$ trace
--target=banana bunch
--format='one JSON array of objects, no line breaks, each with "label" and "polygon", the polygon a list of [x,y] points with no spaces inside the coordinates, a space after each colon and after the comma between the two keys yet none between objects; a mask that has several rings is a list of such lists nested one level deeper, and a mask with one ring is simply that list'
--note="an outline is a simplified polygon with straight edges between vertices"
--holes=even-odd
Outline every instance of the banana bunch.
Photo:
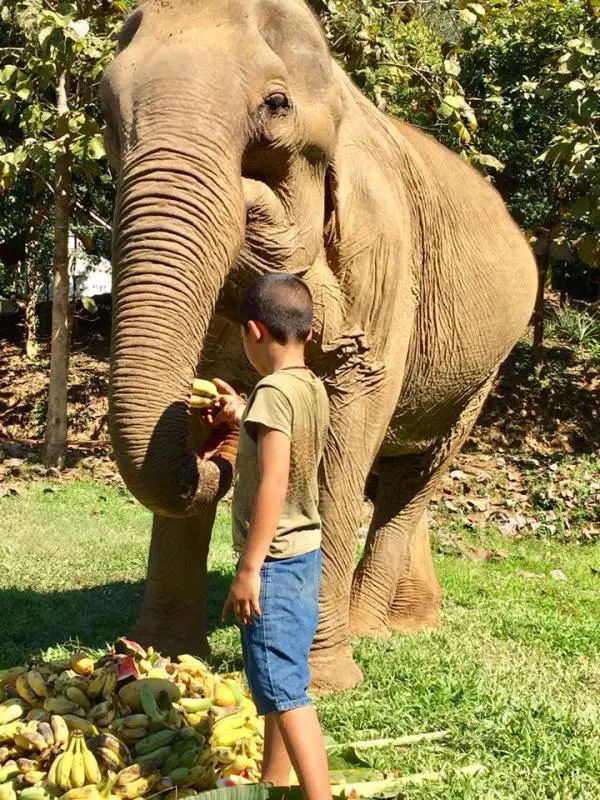
[{"label": "banana bunch", "polygon": [[90,784],[95,786],[102,781],[102,773],[96,756],[87,746],[83,733],[79,731],[73,731],[70,736],[68,745],[66,750],[54,760],[48,774],[48,783],[64,791],[68,791],[72,789],[78,789]]},{"label": "banana bunch", "polygon": [[52,749],[56,744],[54,729],[51,723],[44,721],[32,720],[15,733],[13,740],[15,745],[26,753],[34,753],[36,757],[47,758]]},{"label": "banana bunch", "polygon": [[90,674],[87,687],[87,694],[90,699],[95,699],[101,697],[106,700],[112,696],[117,690],[118,672],[114,665],[108,665],[97,669]]},{"label": "banana bunch", "polygon": [[192,395],[189,400],[190,408],[195,409],[204,409],[210,407],[218,396],[218,391],[215,385],[212,381],[201,379],[194,379],[192,387]]},{"label": "banana bunch", "polygon": [[214,788],[220,781],[249,782],[259,780],[264,729],[253,702],[243,690],[239,674],[215,675],[203,661],[185,653],[173,662],[151,649],[137,647],[128,653],[141,677],[119,685],[117,661],[108,656],[96,662],[81,652],[61,661],[39,661],[4,672],[0,678],[0,800],[53,800],[62,792],[61,800],[134,800],[149,794],[170,793],[171,800],[184,800],[193,793]]},{"label": "banana bunch", "polygon": [[117,773],[132,763],[132,759],[131,753],[126,743],[116,736],[108,732],[104,732],[90,741],[90,745],[98,759],[108,770]]}]

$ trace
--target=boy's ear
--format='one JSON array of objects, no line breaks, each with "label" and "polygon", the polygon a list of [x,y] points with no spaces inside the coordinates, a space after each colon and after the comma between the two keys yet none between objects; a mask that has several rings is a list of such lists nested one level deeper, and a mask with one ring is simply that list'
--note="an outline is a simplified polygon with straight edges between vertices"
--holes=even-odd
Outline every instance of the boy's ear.
[{"label": "boy's ear", "polygon": [[263,324],[254,320],[250,320],[247,325],[248,331],[254,341],[259,342],[263,340],[265,336],[266,330]]},{"label": "boy's ear", "polygon": [[306,339],[306,343],[308,343],[312,341],[313,337],[313,329],[311,328]]}]

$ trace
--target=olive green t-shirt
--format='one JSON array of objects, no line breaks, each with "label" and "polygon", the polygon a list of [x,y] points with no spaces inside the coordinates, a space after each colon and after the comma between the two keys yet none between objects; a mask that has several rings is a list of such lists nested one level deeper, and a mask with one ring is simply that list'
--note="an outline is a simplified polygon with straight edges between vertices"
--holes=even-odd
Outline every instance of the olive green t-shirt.
[{"label": "olive green t-shirt", "polygon": [[270,558],[287,558],[313,551],[321,545],[321,522],[318,510],[318,466],[322,456],[329,416],[328,398],[322,382],[307,369],[279,370],[262,379],[255,388],[247,404],[241,423],[232,508],[234,550],[241,555],[244,549],[253,505],[259,486],[257,439],[257,426],[261,425],[282,432],[289,438],[291,446],[288,488],[277,531],[268,554]]}]

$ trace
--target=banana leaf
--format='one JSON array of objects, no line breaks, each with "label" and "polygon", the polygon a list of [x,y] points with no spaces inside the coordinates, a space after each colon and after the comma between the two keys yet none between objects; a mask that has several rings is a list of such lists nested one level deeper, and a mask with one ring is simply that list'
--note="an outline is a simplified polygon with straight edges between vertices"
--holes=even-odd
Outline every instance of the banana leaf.
[{"label": "banana leaf", "polygon": [[188,799],[189,800],[230,800],[303,800],[303,796],[299,787],[283,788],[276,788],[269,784],[249,784],[231,787],[224,787],[200,793]]}]

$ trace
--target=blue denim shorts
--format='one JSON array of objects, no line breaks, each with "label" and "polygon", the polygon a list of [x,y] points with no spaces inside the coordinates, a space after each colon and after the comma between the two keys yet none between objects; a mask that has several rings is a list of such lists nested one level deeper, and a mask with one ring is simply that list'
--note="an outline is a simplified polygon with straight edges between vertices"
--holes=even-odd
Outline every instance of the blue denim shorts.
[{"label": "blue denim shorts", "polygon": [[310,683],[309,654],[317,627],[319,611],[319,594],[322,566],[320,549],[296,557],[266,560],[261,570],[260,617],[255,617],[253,624],[241,626],[241,633],[245,672],[259,715],[292,710],[310,704],[307,690]]}]

